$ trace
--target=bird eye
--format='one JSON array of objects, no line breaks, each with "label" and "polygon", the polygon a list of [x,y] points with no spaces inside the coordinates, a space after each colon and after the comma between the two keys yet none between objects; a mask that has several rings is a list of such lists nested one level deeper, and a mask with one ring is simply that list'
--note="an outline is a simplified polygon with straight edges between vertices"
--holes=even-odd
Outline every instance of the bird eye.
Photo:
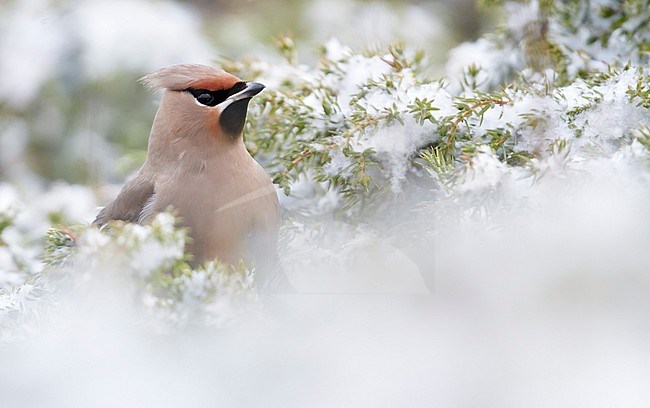
[{"label": "bird eye", "polygon": [[214,100],[214,97],[209,93],[202,93],[195,97],[198,102],[204,105],[211,106],[211,104]]},{"label": "bird eye", "polygon": [[217,90],[197,89],[189,88],[184,91],[190,92],[199,103],[206,106],[215,106],[225,101],[229,96],[233,95],[242,90],[246,88],[246,83],[242,82],[239,82],[229,89],[221,90]]},{"label": "bird eye", "polygon": [[203,105],[208,106],[215,106],[223,101],[226,98],[221,98],[219,95],[219,91],[211,91],[204,89],[190,89],[185,90],[192,94],[196,101]]}]

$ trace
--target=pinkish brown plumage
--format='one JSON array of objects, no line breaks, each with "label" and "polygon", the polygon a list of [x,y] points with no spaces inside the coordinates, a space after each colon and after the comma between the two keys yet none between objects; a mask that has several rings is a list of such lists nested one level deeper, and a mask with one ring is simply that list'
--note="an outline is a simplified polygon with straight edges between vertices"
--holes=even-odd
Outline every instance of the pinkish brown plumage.
[{"label": "pinkish brown plumage", "polygon": [[146,86],[151,89],[165,89],[175,91],[181,91],[189,88],[215,90],[229,89],[236,83],[242,80],[220,69],[208,66],[195,64],[181,64],[163,68],[153,73],[144,76],[140,81]]},{"label": "pinkish brown plumage", "polygon": [[[277,195],[269,177],[247,151],[243,143],[242,132],[249,100],[264,88],[261,84],[244,82],[222,70],[202,65],[177,65],[161,69],[144,77],[141,81],[150,88],[164,90],[149,138],[147,159],[138,173],[129,180],[116,198],[100,211],[95,221],[98,226],[113,219],[145,224],[157,213],[170,209],[177,211],[183,225],[188,228],[191,240],[187,245],[187,251],[192,254],[194,265],[216,258],[224,262],[236,263],[241,259],[255,262],[259,275],[270,274],[276,261],[277,233],[280,219]],[[262,280],[270,280],[270,276],[261,276]]]}]

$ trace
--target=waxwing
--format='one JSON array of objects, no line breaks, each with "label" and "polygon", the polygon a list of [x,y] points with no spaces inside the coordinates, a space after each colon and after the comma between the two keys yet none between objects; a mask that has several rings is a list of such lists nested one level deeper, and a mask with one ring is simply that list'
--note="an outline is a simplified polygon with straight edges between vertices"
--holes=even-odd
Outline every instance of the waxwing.
[{"label": "waxwing", "polygon": [[222,70],[202,65],[187,64],[168,67],[143,77],[141,81],[151,89],[164,91],[149,137],[147,158],[140,170],[128,181],[116,198],[100,211],[94,223],[101,226],[113,219],[145,224],[157,213],[171,209],[176,211],[183,226],[187,228],[190,239],[185,250],[192,255],[191,263],[195,266],[216,258],[223,262],[237,264],[240,259],[255,263],[257,272],[256,282],[264,286],[275,279],[277,262],[277,240],[280,217],[277,194],[270,178],[245,148],[242,133],[250,99],[264,89],[264,85],[253,82],[245,82]]}]

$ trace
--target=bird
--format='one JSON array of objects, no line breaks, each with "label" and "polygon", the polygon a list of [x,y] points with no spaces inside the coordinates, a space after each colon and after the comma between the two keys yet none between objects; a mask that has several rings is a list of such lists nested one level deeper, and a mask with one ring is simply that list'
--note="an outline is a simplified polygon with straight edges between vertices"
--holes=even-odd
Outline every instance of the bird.
[{"label": "bird", "polygon": [[101,227],[112,219],[147,225],[158,213],[170,210],[176,212],[181,225],[187,229],[189,238],[185,248],[190,257],[190,264],[194,267],[215,259],[233,265],[238,265],[241,260],[256,265],[256,285],[270,285],[277,273],[277,248],[280,214],[278,197],[271,179],[245,148],[243,132],[249,101],[266,87],[258,82],[246,82],[218,68],[196,64],[181,64],[160,69],[139,79],[147,88],[162,91],[162,97],[149,136],[146,160],[137,173],[128,180],[115,199],[109,202],[97,215],[94,224]]}]

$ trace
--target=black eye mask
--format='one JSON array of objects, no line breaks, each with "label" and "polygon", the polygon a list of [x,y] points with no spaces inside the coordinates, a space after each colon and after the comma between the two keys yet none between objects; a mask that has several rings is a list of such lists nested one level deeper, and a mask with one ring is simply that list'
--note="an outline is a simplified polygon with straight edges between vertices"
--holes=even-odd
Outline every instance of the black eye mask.
[{"label": "black eye mask", "polygon": [[208,106],[215,106],[221,103],[231,96],[241,91],[246,88],[246,83],[242,82],[239,82],[229,89],[223,90],[212,91],[204,89],[197,89],[189,88],[184,91],[191,93],[198,102],[203,105]]}]

